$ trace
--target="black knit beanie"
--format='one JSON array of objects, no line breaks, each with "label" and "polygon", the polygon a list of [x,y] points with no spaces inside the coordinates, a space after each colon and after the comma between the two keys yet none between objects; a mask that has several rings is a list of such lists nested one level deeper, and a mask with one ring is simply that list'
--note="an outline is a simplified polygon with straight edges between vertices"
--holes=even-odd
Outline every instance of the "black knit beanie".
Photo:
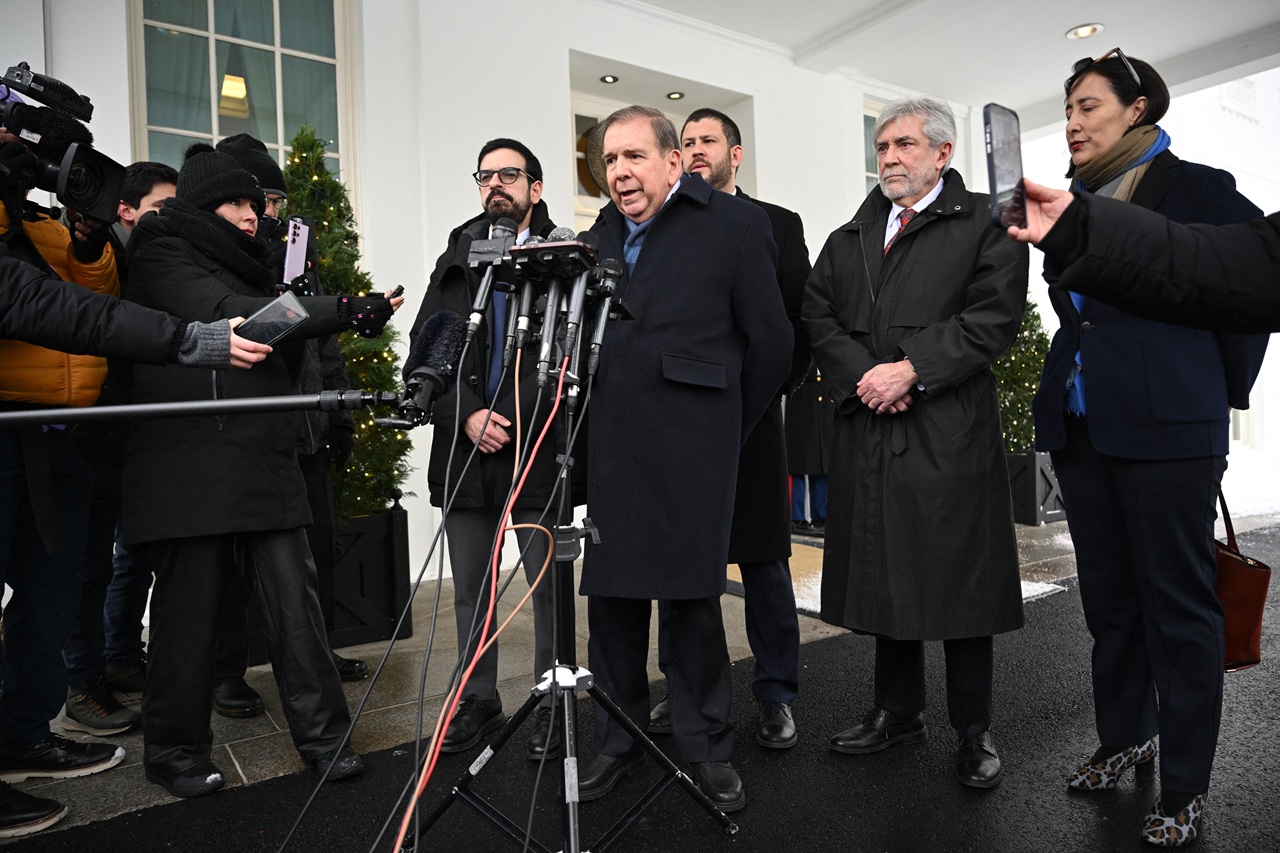
[{"label": "black knit beanie", "polygon": [[223,203],[240,198],[248,198],[255,204],[260,215],[265,208],[265,195],[257,179],[241,167],[233,157],[220,152],[210,151],[195,154],[186,160],[179,171],[176,196],[203,210],[213,211]]},{"label": "black knit beanie", "polygon": [[270,155],[264,143],[248,134],[242,133],[223,139],[216,146],[216,150],[232,156],[244,169],[256,177],[264,192],[285,195],[283,174],[275,159]]}]

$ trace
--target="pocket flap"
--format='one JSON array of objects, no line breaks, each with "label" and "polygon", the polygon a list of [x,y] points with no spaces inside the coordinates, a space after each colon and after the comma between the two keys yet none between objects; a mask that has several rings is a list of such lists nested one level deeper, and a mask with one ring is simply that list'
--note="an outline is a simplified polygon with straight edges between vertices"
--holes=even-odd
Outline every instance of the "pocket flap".
[{"label": "pocket flap", "polygon": [[664,353],[661,357],[664,377],[672,381],[686,384],[721,389],[727,389],[727,372],[725,364],[690,357]]}]

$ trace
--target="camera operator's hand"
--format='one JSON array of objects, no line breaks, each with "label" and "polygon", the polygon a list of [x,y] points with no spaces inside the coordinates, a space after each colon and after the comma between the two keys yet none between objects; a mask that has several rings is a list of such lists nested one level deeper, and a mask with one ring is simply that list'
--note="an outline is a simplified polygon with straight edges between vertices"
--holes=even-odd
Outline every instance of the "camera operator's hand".
[{"label": "camera operator's hand", "polygon": [[36,159],[16,137],[8,133],[0,133],[0,175],[18,173],[35,165]]},{"label": "camera operator's hand", "polygon": [[68,209],[67,215],[68,221],[72,223],[72,247],[77,261],[84,264],[91,264],[100,260],[108,238],[108,224]]}]

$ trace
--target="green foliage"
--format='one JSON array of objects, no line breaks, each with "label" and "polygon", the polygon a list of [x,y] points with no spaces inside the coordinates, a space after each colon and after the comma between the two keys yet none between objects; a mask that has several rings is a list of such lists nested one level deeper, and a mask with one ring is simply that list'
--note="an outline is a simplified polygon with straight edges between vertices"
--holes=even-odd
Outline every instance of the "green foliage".
[{"label": "green foliage", "polygon": [[1006,451],[1010,453],[1020,453],[1032,450],[1034,443],[1034,426],[1032,416],[1032,404],[1049,346],[1049,339],[1044,329],[1034,303],[1028,301],[1018,334],[1010,348],[993,365],[997,386]]},{"label": "green foliage", "polygon": [[[369,274],[359,268],[360,254],[358,233],[346,188],[327,168],[323,144],[317,139],[314,128],[304,125],[294,138],[284,173],[289,214],[311,217],[316,229],[320,280],[328,294],[363,294],[375,289]],[[355,449],[347,469],[335,473],[334,487],[335,513],[341,519],[383,511],[398,497],[398,490],[412,470],[406,461],[412,445],[406,432],[378,427],[373,422],[375,412],[361,408],[355,414]],[[400,336],[390,325],[378,339],[366,339],[348,331],[339,337],[352,389],[391,390],[400,386],[400,369],[394,346]]]}]

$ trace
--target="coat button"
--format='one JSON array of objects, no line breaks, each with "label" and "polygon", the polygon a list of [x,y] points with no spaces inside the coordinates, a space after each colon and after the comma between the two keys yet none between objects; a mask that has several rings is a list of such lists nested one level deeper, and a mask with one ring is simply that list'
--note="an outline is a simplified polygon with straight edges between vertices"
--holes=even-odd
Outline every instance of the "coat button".
[{"label": "coat button", "polygon": [[1081,326],[1082,331],[1090,331],[1095,327],[1092,323],[1088,321],[1084,321]]}]

